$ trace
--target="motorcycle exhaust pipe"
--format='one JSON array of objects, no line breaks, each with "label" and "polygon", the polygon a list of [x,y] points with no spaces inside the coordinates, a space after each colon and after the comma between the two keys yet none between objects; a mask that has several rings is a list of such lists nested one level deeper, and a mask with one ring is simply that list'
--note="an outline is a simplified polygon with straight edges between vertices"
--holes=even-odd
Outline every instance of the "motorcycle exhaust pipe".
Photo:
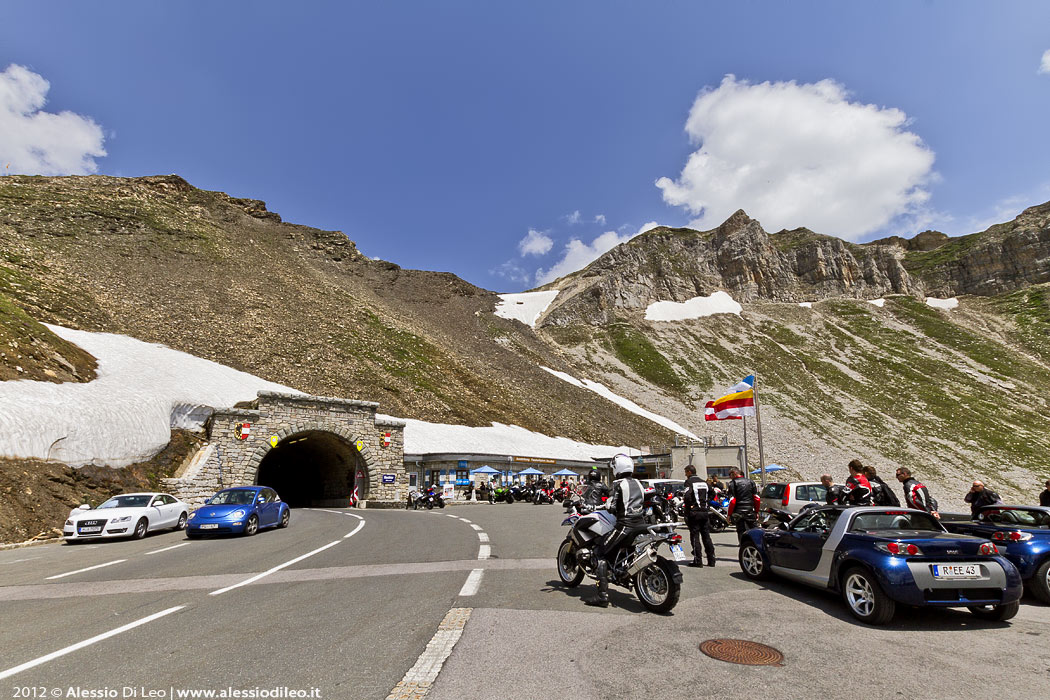
[{"label": "motorcycle exhaust pipe", "polygon": [[648,548],[638,555],[627,569],[627,574],[632,577],[654,563],[655,561],[652,550]]}]

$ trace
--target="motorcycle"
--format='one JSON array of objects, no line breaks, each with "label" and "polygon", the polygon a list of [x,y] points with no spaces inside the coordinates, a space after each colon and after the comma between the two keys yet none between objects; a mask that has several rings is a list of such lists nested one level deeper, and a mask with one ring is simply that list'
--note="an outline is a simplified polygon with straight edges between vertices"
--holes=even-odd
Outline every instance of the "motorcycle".
[{"label": "motorcycle", "polygon": [[510,487],[506,486],[499,486],[490,490],[489,501],[490,503],[503,502],[510,504],[514,503],[515,498]]},{"label": "motorcycle", "polygon": [[710,501],[709,506],[709,528],[712,533],[724,532],[730,525],[729,519],[727,514],[729,499],[719,499]]},{"label": "motorcycle", "polygon": [[435,507],[444,508],[446,504],[440,492],[434,492],[423,494],[415,501],[414,508],[417,509],[424,507],[429,510]]},{"label": "motorcycle", "polygon": [[533,504],[553,504],[554,502],[552,491],[553,490],[537,488],[534,493],[533,500]]},{"label": "motorcycle", "polygon": [[[681,594],[682,575],[677,563],[686,559],[681,543],[681,535],[675,534],[673,524],[644,525],[631,533],[628,538],[613,554],[613,559],[609,564],[609,584],[634,589],[642,605],[652,612],[666,614],[676,606]],[[588,515],[571,514],[561,525],[572,528],[557,550],[557,565],[559,578],[566,587],[573,588],[579,585],[586,576],[597,580],[597,558],[593,553],[594,545],[615,527],[616,517],[604,509],[599,509]],[[668,544],[674,561],[659,555],[658,550],[661,544]]]}]

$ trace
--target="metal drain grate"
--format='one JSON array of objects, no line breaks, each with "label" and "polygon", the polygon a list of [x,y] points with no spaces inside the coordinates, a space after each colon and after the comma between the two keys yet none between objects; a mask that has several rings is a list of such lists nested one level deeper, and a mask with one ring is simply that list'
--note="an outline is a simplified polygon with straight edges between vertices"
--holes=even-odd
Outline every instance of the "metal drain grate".
[{"label": "metal drain grate", "polygon": [[727,639],[715,639],[702,642],[699,647],[700,651],[711,658],[732,663],[747,665],[759,665],[782,666],[784,655],[778,650],[772,647],[758,643],[745,640]]}]

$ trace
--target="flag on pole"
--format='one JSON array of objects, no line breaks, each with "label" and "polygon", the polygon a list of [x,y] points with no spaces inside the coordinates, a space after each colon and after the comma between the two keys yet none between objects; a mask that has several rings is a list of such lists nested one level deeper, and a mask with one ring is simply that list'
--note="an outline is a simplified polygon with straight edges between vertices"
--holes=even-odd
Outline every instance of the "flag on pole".
[{"label": "flag on pole", "polygon": [[731,419],[740,419],[744,417],[752,417],[756,415],[754,392],[754,385],[755,379],[754,375],[749,375],[736,385],[730,388],[727,394],[712,401],[707,402],[705,412],[705,421]]}]

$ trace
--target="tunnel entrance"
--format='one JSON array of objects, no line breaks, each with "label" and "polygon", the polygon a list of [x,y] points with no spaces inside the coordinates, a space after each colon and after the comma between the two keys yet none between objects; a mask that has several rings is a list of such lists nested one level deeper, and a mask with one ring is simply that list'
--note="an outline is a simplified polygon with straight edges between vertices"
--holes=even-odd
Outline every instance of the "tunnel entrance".
[{"label": "tunnel entrance", "polygon": [[367,499],[368,477],[367,465],[350,443],[334,433],[322,431],[309,431],[287,437],[267,453],[260,463],[255,483],[275,489],[281,498],[292,507],[346,507],[357,484],[359,500]]}]

